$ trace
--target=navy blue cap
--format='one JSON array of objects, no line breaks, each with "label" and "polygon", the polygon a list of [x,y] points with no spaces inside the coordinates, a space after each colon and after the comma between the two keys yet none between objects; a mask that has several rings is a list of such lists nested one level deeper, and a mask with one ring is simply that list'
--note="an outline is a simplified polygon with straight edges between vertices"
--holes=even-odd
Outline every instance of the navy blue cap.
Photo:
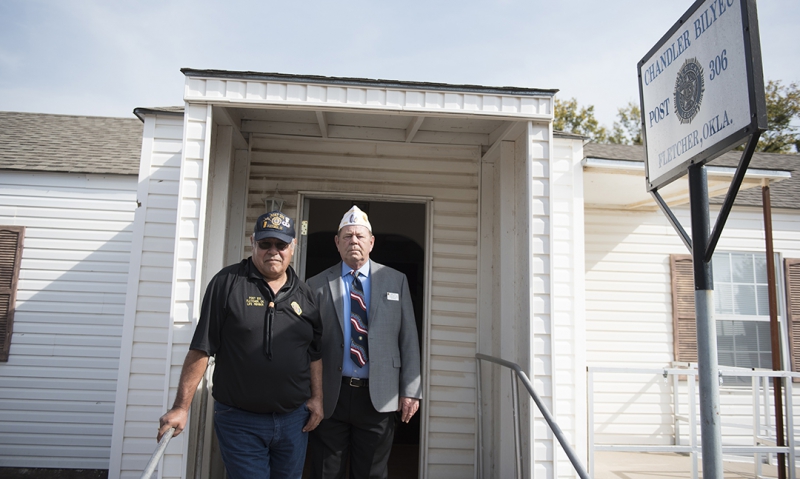
[{"label": "navy blue cap", "polygon": [[294,221],[280,211],[272,211],[261,215],[256,222],[254,229],[254,238],[256,242],[266,238],[276,238],[287,243],[291,243],[295,237],[295,232]]}]

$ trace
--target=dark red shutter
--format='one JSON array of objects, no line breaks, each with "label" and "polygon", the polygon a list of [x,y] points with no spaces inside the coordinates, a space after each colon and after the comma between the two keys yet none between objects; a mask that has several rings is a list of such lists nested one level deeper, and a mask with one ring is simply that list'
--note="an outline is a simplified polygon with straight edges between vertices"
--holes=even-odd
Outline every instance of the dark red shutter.
[{"label": "dark red shutter", "polygon": [[696,328],[692,257],[688,255],[670,255],[670,267],[672,279],[673,332],[675,362],[697,362],[697,351]]},{"label": "dark red shutter", "polygon": [[800,259],[784,259],[787,306],[787,319],[789,327],[789,346],[790,350],[792,371],[796,372],[800,371]]},{"label": "dark red shutter", "polygon": [[24,226],[0,226],[0,361],[8,361],[12,330],[17,287],[24,234]]}]

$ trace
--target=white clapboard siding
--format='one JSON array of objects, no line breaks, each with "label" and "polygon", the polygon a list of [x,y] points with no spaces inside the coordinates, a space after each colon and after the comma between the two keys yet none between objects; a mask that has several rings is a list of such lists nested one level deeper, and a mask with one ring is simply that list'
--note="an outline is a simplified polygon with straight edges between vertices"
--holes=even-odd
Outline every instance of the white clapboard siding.
[{"label": "white clapboard siding", "polygon": [[[588,366],[648,368],[668,367],[673,360],[673,326],[669,254],[687,254],[686,248],[660,211],[638,212],[592,209],[586,211],[586,353]],[[595,441],[599,444],[671,444],[673,436],[671,386],[660,376],[597,373],[594,378]],[[764,251],[763,214],[760,208],[735,208],[728,219],[716,251]],[[773,213],[774,247],[777,253],[790,258],[800,258],[800,217],[795,210],[774,209]],[[752,425],[751,390],[722,386],[720,396],[723,424]],[[752,444],[752,432],[747,429],[737,429],[725,426],[723,430],[723,444]],[[682,207],[674,210],[682,225],[690,232],[689,209]],[[685,399],[686,381],[681,381],[681,394]],[[684,398],[681,414],[689,414]],[[712,221],[719,207],[712,207]],[[683,427],[682,431],[685,442],[688,428]]]},{"label": "white clapboard siding", "polygon": [[108,469],[109,463],[113,416],[128,267],[136,202],[136,176],[4,171],[0,177],[0,224],[26,226],[9,360],[0,364],[0,467],[26,468],[41,467],[87,469]]},{"label": "white clapboard siding", "polygon": [[[127,296],[121,358],[114,416],[114,430],[109,478],[139,478],[155,447],[155,433],[160,415],[164,412],[164,390],[167,383],[167,348],[170,332],[170,304],[180,172],[183,118],[172,115],[150,115],[145,118],[138,198],[141,205],[136,211],[133,233],[130,273],[125,284]],[[180,437],[174,440],[175,445],[182,442]]]},{"label": "white clapboard siding", "polygon": [[472,477],[474,469],[476,380],[474,355],[476,351],[477,331],[477,267],[478,163],[481,153],[478,147],[432,145],[404,145],[364,142],[320,141],[302,141],[274,138],[254,139],[251,157],[247,225],[251,225],[263,211],[263,198],[273,192],[277,185],[286,202],[283,209],[290,217],[297,214],[296,193],[301,190],[359,194],[420,196],[433,198],[432,267],[430,316],[427,326],[429,352],[428,391],[427,418],[430,433],[426,458],[429,477]]},{"label": "white clapboard siding", "polygon": [[[553,157],[549,185],[543,181],[533,187],[534,199],[541,201],[543,211],[549,201],[552,209],[550,217],[535,212],[531,231],[541,251],[533,250],[534,265],[531,277],[535,297],[542,299],[533,303],[537,311],[545,301],[550,300],[552,318],[547,314],[543,315],[550,322],[540,321],[535,324],[533,349],[543,368],[546,361],[553,361],[548,366],[552,376],[550,388],[541,393],[553,395],[547,402],[560,427],[571,440],[571,444],[585,464],[586,454],[586,418],[583,400],[586,391],[585,364],[584,281],[584,243],[583,238],[584,218],[582,194],[583,190],[581,161],[583,157],[582,141],[562,140],[553,143]],[[549,451],[556,451],[553,477],[577,477],[573,467],[543,420],[539,420],[534,433],[538,443],[548,441]],[[548,251],[552,265],[546,265]],[[550,283],[540,285],[541,278]]]},{"label": "white clapboard siding", "polygon": [[[153,165],[154,176],[171,183],[157,190],[160,211],[147,217],[163,224],[170,215],[175,229],[168,237],[174,238],[174,249],[168,252],[152,251],[142,257],[142,266],[165,265],[164,288],[170,292],[168,297],[151,297],[150,305],[138,304],[136,308],[142,308],[149,313],[161,313],[163,307],[165,322],[161,341],[149,343],[134,342],[134,346],[148,346],[142,349],[143,358],[154,359],[157,355],[166,366],[164,382],[146,381],[148,389],[141,391],[148,413],[138,409],[134,416],[146,427],[138,429],[144,433],[136,438],[126,433],[120,468],[120,478],[137,477],[136,470],[141,471],[155,446],[152,434],[159,417],[174,401],[181,369],[200,308],[201,289],[194,284],[203,268],[202,259],[197,253],[203,250],[203,238],[200,232],[204,230],[207,206],[204,200],[207,196],[211,134],[211,106],[187,104],[182,122],[184,151],[179,148],[181,132],[176,128],[163,132],[171,137],[161,142],[171,146],[153,157],[164,161],[164,166]],[[168,444],[159,473],[164,478],[182,478],[186,471],[188,433],[183,433]],[[172,205],[173,211],[168,213],[166,205]],[[166,197],[176,194],[174,200]],[[167,151],[173,156],[166,158]]]}]

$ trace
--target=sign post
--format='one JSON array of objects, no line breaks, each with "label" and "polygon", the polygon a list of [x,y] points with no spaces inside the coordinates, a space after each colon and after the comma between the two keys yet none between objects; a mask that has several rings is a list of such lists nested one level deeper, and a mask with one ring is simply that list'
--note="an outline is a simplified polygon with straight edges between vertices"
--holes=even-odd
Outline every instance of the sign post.
[{"label": "sign post", "polygon": [[[638,64],[642,133],[646,154],[646,186],[692,254],[694,274],[703,476],[718,479],[723,478],[718,367],[711,258],[761,133],[766,130],[766,110],[756,7],[756,0],[697,0]],[[747,144],[712,232],[710,226],[706,163],[746,140]],[[687,234],[657,190],[688,172],[692,235]]]}]

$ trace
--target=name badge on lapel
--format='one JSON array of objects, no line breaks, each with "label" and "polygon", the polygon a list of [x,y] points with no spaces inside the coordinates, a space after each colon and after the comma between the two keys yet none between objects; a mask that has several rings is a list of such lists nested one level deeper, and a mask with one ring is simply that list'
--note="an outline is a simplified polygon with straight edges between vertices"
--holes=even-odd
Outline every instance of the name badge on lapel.
[{"label": "name badge on lapel", "polygon": [[399,293],[387,292],[387,300],[392,301],[399,301]]}]

